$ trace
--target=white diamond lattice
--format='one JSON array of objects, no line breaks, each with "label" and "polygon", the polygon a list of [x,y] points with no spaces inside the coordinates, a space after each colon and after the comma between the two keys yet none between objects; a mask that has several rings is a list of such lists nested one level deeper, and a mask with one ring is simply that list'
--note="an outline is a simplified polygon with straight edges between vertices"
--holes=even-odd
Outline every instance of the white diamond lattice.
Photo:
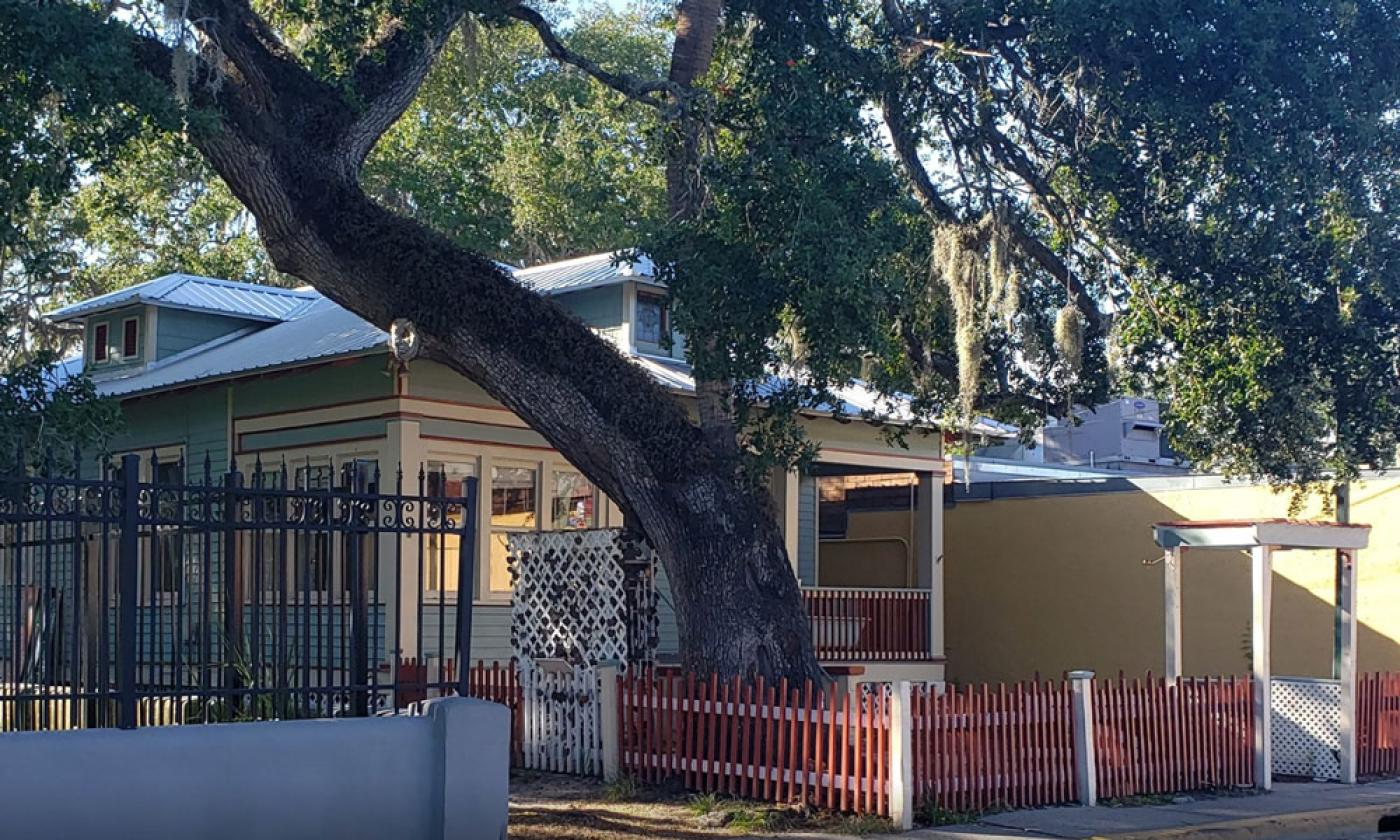
[{"label": "white diamond lattice", "polygon": [[601,726],[597,666],[608,660],[626,666],[651,664],[659,636],[656,610],[655,552],[635,534],[617,529],[510,534],[508,538],[508,561],[514,584],[511,638],[520,673],[523,705],[524,757],[527,768],[592,775],[601,773]]},{"label": "white diamond lattice", "polygon": [[562,660],[572,665],[592,667],[609,660],[627,665],[648,664],[653,660],[657,639],[654,549],[634,534],[618,528],[509,534],[508,561],[514,583],[512,615],[512,648],[521,661]]},{"label": "white diamond lattice", "polygon": [[1340,781],[1340,682],[1336,680],[1295,678],[1273,678],[1272,683],[1272,760],[1274,773],[1307,777],[1319,780]]}]

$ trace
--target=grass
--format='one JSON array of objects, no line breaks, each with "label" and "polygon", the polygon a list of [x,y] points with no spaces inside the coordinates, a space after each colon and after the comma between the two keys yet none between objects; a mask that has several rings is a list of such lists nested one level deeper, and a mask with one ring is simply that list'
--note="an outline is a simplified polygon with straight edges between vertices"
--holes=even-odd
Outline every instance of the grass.
[{"label": "grass", "polygon": [[975,823],[986,817],[1004,810],[1000,808],[992,808],[968,811],[957,811],[944,809],[931,802],[920,807],[915,815],[917,823],[927,826],[938,826],[959,825]]},{"label": "grass", "polygon": [[602,797],[605,802],[614,803],[632,802],[638,798],[639,786],[635,778],[631,776],[622,776],[616,780],[608,784],[603,788]]},{"label": "grass", "polygon": [[804,808],[775,806],[744,800],[725,798],[713,793],[691,795],[686,805],[687,810],[698,817],[719,813],[726,815],[722,824],[734,833],[778,833],[802,830],[812,830],[859,836],[893,831],[893,825],[888,819],[869,815],[848,815],[815,811]]}]

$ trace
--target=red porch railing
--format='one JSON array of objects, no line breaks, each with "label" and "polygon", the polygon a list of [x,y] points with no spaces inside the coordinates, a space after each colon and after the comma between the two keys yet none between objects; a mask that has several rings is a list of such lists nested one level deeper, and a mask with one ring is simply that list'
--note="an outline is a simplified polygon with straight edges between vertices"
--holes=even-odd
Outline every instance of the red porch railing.
[{"label": "red porch railing", "polygon": [[818,658],[825,660],[869,660],[914,661],[931,659],[929,638],[930,616],[930,594],[928,590],[900,589],[822,588],[803,589],[813,641]]}]

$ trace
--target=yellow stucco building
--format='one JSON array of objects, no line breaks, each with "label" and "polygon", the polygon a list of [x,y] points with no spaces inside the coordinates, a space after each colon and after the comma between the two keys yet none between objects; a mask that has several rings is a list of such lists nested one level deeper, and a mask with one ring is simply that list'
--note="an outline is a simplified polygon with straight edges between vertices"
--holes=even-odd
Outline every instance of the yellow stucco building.
[{"label": "yellow stucco building", "polygon": [[[1163,575],[1151,525],[1165,520],[1258,518],[1288,516],[1291,496],[1260,485],[1225,482],[1212,476],[1051,482],[1015,482],[987,485],[981,494],[960,492],[945,513],[945,556],[947,675],[954,682],[1011,681],[1083,668],[1103,673],[1162,671],[1164,634]],[[1248,556],[1244,553],[1188,552],[1183,567],[1184,670],[1191,675],[1248,673],[1250,589]],[[1359,564],[1359,666],[1362,671],[1400,670],[1400,475],[1373,476],[1353,485],[1351,521],[1373,525],[1369,548],[1361,552]],[[1334,559],[1329,552],[1288,552],[1275,556],[1273,655],[1275,672],[1301,676],[1330,676],[1333,656]],[[1331,518],[1312,497],[1297,515],[1306,518]]]}]

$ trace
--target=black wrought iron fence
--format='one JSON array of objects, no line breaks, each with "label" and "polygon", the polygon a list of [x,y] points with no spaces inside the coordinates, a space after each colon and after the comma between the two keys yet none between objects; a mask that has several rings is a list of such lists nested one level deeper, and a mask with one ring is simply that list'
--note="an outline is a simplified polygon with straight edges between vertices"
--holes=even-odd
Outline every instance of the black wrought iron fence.
[{"label": "black wrought iron fence", "polygon": [[[128,455],[83,477],[45,469],[34,475],[0,475],[0,731],[368,715],[466,687],[467,668],[458,673],[441,663],[466,660],[470,645],[470,585],[475,577],[476,480],[423,472],[408,480],[395,472],[387,489],[374,463],[280,465],[215,473],[207,460],[192,480],[185,463]],[[458,581],[465,592],[459,613],[453,589]]]}]

